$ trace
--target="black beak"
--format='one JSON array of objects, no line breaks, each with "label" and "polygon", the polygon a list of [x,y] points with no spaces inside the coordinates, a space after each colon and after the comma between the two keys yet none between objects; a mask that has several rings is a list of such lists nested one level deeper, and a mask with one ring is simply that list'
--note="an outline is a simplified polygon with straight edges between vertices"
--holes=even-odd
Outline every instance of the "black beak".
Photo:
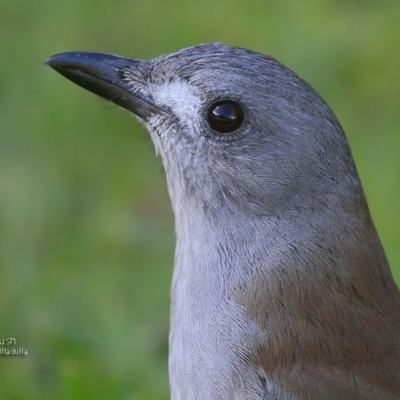
[{"label": "black beak", "polygon": [[130,72],[134,75],[136,79],[143,82],[142,88],[146,86],[141,71],[147,67],[147,61],[131,59],[109,54],[86,52],[68,52],[55,55],[47,59],[45,63],[70,80],[80,86],[132,112],[144,120],[148,120],[149,116],[163,112],[160,108],[156,106],[150,96],[145,95],[139,89],[128,83],[125,73]]}]

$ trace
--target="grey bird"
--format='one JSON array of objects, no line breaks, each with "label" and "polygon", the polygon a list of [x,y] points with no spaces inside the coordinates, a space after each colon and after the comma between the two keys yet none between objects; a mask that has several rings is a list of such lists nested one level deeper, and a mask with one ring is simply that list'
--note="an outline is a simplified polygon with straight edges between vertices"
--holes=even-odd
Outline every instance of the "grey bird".
[{"label": "grey bird", "polygon": [[59,54],[47,59],[47,64],[78,85],[131,111],[146,127],[163,162],[174,214],[177,240],[173,278],[169,347],[169,369],[172,400],[363,399],[400,399],[400,295],[373,223],[345,135],[334,113],[311,86],[273,58],[244,49],[215,43],[195,46],[149,60],[130,59],[108,54],[77,52]]}]

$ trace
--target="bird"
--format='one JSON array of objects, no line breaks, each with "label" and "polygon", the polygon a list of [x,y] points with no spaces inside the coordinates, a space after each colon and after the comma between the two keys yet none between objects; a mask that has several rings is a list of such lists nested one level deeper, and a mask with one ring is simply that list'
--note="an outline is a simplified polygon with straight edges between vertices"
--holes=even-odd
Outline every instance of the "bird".
[{"label": "bird", "polygon": [[270,400],[400,399],[400,295],[368,208],[366,199],[345,134],[335,114],[312,86],[272,57],[253,51],[220,43],[207,43],[193,46],[147,60],[135,59],[109,54],[89,52],[67,52],[51,56],[45,63],[77,85],[128,110],[145,126],[162,161],[174,215],[176,242],[172,281],[169,344],[169,373],[171,400]]}]

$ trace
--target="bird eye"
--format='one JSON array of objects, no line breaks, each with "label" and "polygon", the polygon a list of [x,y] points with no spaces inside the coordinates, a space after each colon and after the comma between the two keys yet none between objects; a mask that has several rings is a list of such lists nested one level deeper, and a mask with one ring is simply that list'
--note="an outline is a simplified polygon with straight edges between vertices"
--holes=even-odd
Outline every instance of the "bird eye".
[{"label": "bird eye", "polygon": [[234,131],[239,128],[242,124],[244,119],[244,114],[241,105],[233,101],[228,100],[224,100],[215,103],[211,106],[208,112],[208,121],[212,129],[220,133],[229,133]]}]

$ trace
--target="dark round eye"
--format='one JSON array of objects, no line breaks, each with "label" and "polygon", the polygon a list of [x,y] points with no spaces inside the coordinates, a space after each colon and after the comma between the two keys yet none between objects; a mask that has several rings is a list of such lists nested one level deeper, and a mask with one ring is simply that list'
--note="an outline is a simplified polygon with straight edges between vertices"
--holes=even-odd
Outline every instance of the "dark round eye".
[{"label": "dark round eye", "polygon": [[244,118],[244,114],[241,105],[233,101],[228,100],[224,100],[214,103],[210,108],[208,114],[208,121],[212,129],[220,133],[229,133],[234,131],[240,127],[243,122]]}]

